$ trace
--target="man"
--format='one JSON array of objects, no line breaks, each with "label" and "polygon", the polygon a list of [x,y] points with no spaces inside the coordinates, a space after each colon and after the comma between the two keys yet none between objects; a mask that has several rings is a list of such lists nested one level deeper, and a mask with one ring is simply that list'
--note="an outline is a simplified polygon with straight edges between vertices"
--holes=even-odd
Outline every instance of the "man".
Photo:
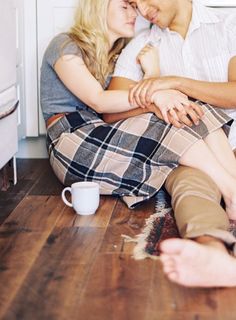
[{"label": "man", "polygon": [[[129,0],[130,3],[138,9],[142,16],[149,20],[154,26],[129,43],[120,56],[113,78],[110,85],[110,89],[127,89],[143,78],[142,70],[136,59],[140,50],[150,41],[159,48],[161,77],[141,81],[131,90],[130,99],[134,99],[139,104],[151,101],[152,94],[158,90],[167,89],[177,89],[190,96],[224,109],[231,115],[235,116],[235,112],[229,109],[236,107],[236,16],[213,12],[201,5],[199,1],[181,0]],[[230,247],[236,254],[235,238],[228,232],[229,220],[227,214],[220,205],[221,196],[217,188],[208,176],[197,170],[185,167],[179,167],[170,174],[166,182],[166,188],[170,194],[178,228],[182,237],[191,240],[179,239],[172,239],[164,241],[161,247],[163,253],[161,257],[165,273],[169,279],[177,283],[188,286],[206,287],[217,286],[236,286],[236,259],[227,252]],[[130,112],[104,117],[109,121],[113,121],[147,112],[143,109],[137,109]],[[190,121],[187,116],[179,114],[179,121],[187,125]]]}]

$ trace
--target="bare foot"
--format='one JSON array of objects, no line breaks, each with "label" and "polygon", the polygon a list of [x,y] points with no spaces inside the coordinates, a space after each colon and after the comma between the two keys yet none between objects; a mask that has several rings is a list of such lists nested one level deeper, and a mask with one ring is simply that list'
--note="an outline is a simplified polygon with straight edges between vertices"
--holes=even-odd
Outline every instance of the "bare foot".
[{"label": "bare foot", "polygon": [[182,285],[192,287],[229,287],[236,286],[236,258],[230,256],[226,250],[221,248],[216,247],[209,244],[203,245],[191,240],[177,239],[169,239],[162,242],[161,247],[162,252],[161,257],[164,272],[170,280]]}]

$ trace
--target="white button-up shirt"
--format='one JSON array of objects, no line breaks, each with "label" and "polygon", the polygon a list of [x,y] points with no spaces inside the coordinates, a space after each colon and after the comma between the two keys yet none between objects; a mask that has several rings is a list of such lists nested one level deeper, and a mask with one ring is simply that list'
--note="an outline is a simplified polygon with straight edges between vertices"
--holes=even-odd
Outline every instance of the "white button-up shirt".
[{"label": "white button-up shirt", "polygon": [[[193,3],[192,19],[185,39],[178,33],[167,29],[161,29],[155,25],[151,29],[147,29],[130,42],[122,52],[115,67],[114,76],[128,78],[135,81],[142,80],[143,74],[140,65],[136,62],[136,58],[141,49],[145,46],[147,42],[152,42],[158,47],[160,59],[160,76],[174,75],[186,77],[198,80],[214,82],[228,82],[228,65],[231,58],[236,55],[236,13],[226,13],[216,9],[207,8],[195,0]],[[221,109],[236,120],[236,104],[234,109]],[[236,146],[236,131],[230,133],[231,137],[235,138],[235,148]]]}]

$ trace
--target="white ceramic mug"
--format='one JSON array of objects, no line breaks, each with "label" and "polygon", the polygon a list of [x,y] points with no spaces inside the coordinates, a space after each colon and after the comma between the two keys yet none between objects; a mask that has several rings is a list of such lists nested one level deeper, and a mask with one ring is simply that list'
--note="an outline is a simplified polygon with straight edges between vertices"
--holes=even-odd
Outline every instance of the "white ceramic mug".
[{"label": "white ceramic mug", "polygon": [[[67,187],[63,189],[62,194],[62,199],[66,205],[70,206],[68,207],[73,207],[77,214],[84,215],[90,215],[95,213],[99,205],[99,186],[97,183],[84,181],[85,182],[77,182],[72,184],[71,187]],[[68,201],[65,194],[67,191],[71,193],[71,198],[72,202]]]}]

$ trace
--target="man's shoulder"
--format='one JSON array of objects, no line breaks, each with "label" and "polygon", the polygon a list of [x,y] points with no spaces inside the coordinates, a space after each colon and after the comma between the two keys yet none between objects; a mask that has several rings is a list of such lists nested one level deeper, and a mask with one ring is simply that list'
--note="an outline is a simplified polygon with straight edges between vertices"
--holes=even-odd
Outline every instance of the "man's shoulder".
[{"label": "man's shoulder", "polygon": [[206,9],[217,17],[219,22],[223,23],[225,25],[230,27],[232,26],[236,26],[236,11],[232,11],[230,12],[227,10],[216,8],[208,8]]},{"label": "man's shoulder", "polygon": [[216,13],[220,21],[220,24],[222,32],[224,32],[224,33],[232,38],[232,40],[236,41],[236,11],[232,11],[232,12],[222,10],[218,10],[218,12]]},{"label": "man's shoulder", "polygon": [[[231,13],[226,16],[225,21],[226,28],[230,31],[234,31],[236,34],[236,13],[235,11]],[[236,42],[236,39],[235,40]]]},{"label": "man's shoulder", "polygon": [[136,44],[141,43],[143,44],[147,40],[150,35],[151,31],[149,28],[143,30],[132,39],[131,40],[131,41],[127,44],[131,46]]},{"label": "man's shoulder", "polygon": [[144,30],[134,37],[128,44],[125,49],[126,50],[132,50],[135,48],[141,48],[146,45],[149,41],[153,41],[153,39],[156,39],[160,37],[160,30],[157,26],[153,26],[150,28],[148,28]]}]

